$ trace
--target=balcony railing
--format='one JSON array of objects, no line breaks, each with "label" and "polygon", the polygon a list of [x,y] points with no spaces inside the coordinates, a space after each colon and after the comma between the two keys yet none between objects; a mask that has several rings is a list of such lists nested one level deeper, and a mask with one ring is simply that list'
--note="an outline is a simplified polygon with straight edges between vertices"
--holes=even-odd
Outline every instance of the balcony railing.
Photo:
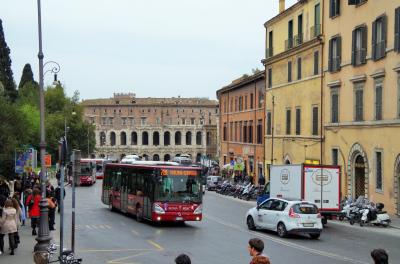
[{"label": "balcony railing", "polygon": [[315,38],[321,35],[321,24],[314,24],[316,25],[312,26],[310,31],[311,33],[311,38]]},{"label": "balcony railing", "polygon": [[294,46],[298,46],[302,44],[303,42],[303,34],[299,34],[295,36],[294,37]]},{"label": "balcony railing", "polygon": [[355,65],[359,65],[367,63],[366,62],[366,49],[357,49],[359,50],[355,50],[355,56],[354,54],[355,58]]},{"label": "balcony railing", "polygon": [[330,62],[331,67],[330,71],[333,72],[339,71],[341,66],[341,58],[339,57],[332,57],[334,58],[330,59],[329,64]]},{"label": "balcony railing", "polygon": [[290,39],[285,40],[285,50],[289,50],[289,49],[293,48],[293,38],[288,38]]},{"label": "balcony railing", "polygon": [[266,51],[266,58],[269,58],[273,56],[273,49],[271,48],[267,48]]}]

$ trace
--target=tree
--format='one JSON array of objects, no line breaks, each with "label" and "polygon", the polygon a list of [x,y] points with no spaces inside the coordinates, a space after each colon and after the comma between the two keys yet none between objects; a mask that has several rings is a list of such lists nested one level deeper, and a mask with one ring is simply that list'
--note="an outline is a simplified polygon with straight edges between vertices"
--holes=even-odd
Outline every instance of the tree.
[{"label": "tree", "polygon": [[20,89],[27,83],[35,83],[34,78],[33,71],[32,73],[31,65],[28,63],[24,66],[20,82],[18,88],[19,89]]},{"label": "tree", "polygon": [[13,73],[11,67],[10,49],[9,49],[5,40],[5,38],[2,24],[2,20],[0,18],[0,82],[3,84],[5,92],[5,96],[11,101],[13,102],[17,97],[17,93],[14,80],[13,77]]}]

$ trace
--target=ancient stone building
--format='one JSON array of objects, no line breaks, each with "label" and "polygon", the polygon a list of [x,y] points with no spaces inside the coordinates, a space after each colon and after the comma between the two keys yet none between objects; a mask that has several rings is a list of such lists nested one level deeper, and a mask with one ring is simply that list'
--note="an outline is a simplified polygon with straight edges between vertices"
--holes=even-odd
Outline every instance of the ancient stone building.
[{"label": "ancient stone building", "polygon": [[113,98],[84,100],[82,104],[84,108],[84,115],[87,121],[95,125],[96,143],[95,155],[99,157],[111,157],[120,159],[122,155],[136,154],[150,160],[169,160],[176,156],[183,154],[190,154],[194,162],[206,155],[211,158],[216,158],[217,153],[217,133],[218,101],[202,98],[138,98],[132,93],[127,94],[114,94]]}]

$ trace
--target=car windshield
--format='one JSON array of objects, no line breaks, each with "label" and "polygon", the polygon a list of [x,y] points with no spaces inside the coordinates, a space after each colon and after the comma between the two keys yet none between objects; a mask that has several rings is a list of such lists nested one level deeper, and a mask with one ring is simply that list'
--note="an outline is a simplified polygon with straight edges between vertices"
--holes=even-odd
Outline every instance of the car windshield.
[{"label": "car windshield", "polygon": [[318,213],[318,209],[315,205],[306,203],[299,203],[301,204],[296,204],[292,207],[295,213],[302,214],[316,214]]},{"label": "car windshield", "polygon": [[200,178],[195,177],[191,176],[163,176],[161,182],[158,183],[156,187],[156,201],[181,202],[201,202],[201,182]]}]

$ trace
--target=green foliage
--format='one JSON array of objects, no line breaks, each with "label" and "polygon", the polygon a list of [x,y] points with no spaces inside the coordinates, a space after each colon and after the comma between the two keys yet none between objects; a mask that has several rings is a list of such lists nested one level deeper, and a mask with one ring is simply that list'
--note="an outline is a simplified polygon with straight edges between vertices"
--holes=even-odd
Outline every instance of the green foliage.
[{"label": "green foliage", "polygon": [[65,95],[63,87],[59,84],[57,86],[53,87],[48,87],[45,93],[45,108],[47,113],[55,113],[62,112],[66,106],[69,100]]},{"label": "green foliage", "polygon": [[28,63],[24,66],[20,82],[18,88],[21,89],[25,84],[30,83],[35,83],[34,78],[33,71],[32,73],[31,65]]},{"label": "green foliage", "polygon": [[16,102],[20,105],[28,104],[36,107],[39,108],[39,85],[35,82],[28,82],[23,85],[23,86],[19,88],[18,93],[19,91],[19,96]]},{"label": "green foliage", "polygon": [[5,38],[2,24],[2,20],[0,18],[0,81],[3,85],[5,93],[4,94],[12,103],[17,97],[17,92],[15,87],[15,83],[13,77],[13,73],[11,67],[10,49],[9,49],[5,40]]}]

